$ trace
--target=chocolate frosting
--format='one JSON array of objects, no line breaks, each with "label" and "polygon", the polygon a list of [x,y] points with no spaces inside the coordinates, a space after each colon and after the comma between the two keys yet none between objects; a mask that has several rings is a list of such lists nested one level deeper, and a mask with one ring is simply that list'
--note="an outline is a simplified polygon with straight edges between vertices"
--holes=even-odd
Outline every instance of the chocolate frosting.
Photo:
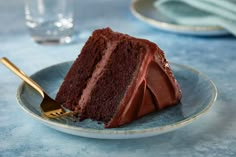
[{"label": "chocolate frosting", "polygon": [[104,126],[107,128],[116,127],[128,123],[145,115],[152,112],[174,105],[178,103],[181,97],[181,92],[176,80],[175,80],[168,63],[165,59],[164,54],[159,48],[157,53],[150,53],[146,55],[139,69],[137,78],[133,82],[127,91],[126,96],[123,100],[123,103],[121,103],[112,119]]}]

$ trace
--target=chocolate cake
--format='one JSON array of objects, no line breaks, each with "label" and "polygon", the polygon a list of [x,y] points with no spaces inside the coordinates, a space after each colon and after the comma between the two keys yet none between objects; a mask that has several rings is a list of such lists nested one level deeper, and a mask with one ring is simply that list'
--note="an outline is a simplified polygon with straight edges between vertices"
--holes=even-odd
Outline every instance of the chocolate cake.
[{"label": "chocolate cake", "polygon": [[81,52],[71,67],[62,84],[56,97],[56,101],[62,104],[79,116],[81,120],[88,118],[95,120],[104,122],[106,128],[117,127],[131,122],[143,116],[152,112],[161,110],[167,107],[177,104],[180,100],[181,96],[181,92],[178,84],[174,77],[169,65],[162,50],[155,44],[147,40],[135,38],[125,34],[114,32],[109,28],[103,28],[105,29],[95,30],[83,47]]}]

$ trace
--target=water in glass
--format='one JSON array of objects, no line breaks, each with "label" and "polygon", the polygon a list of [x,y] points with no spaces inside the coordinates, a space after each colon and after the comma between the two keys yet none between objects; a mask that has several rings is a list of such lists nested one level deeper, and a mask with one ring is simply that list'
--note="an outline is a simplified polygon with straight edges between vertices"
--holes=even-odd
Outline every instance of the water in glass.
[{"label": "water in glass", "polygon": [[39,43],[67,43],[71,42],[73,33],[74,33],[74,22],[73,24],[74,18],[74,0],[24,0],[26,1],[25,6],[26,24],[28,27],[31,35],[34,40]]}]

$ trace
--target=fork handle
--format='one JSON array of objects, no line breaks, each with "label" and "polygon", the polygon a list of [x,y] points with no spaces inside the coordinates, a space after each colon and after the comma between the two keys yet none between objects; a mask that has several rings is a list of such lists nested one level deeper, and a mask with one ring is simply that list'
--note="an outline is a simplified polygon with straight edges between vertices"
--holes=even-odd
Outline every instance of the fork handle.
[{"label": "fork handle", "polygon": [[29,77],[22,71],[17,67],[10,61],[5,57],[3,57],[2,59],[1,57],[1,62],[9,69],[23,80],[36,90],[40,93],[43,98],[44,96],[44,92],[42,88],[34,81]]}]

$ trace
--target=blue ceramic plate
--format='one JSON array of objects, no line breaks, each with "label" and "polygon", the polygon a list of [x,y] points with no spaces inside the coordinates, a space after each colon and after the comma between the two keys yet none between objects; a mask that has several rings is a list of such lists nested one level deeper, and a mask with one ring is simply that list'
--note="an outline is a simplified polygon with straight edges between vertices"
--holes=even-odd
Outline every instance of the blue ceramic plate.
[{"label": "blue ceramic plate", "polygon": [[[85,120],[81,122],[77,121],[71,117],[65,117],[61,119],[49,119],[42,116],[40,110],[40,103],[42,99],[38,93],[25,83],[22,83],[17,92],[17,98],[23,110],[37,120],[50,127],[63,132],[80,136],[105,139],[122,139],[146,137],[156,135],[177,129],[192,122],[208,111],[216,99],[217,95],[217,91],[215,85],[206,76],[191,68],[181,65],[172,63],[171,66],[175,76],[179,83],[183,94],[181,102],[177,106],[169,108],[157,113],[153,113],[120,128],[104,129],[103,125],[91,120]],[[61,84],[65,75],[73,62],[66,62],[64,63],[58,64],[44,69],[31,76],[51,97],[55,97],[59,87]]]},{"label": "blue ceramic plate", "polygon": [[226,30],[221,27],[217,26],[198,26],[182,25],[178,24],[171,20],[166,16],[161,13],[157,8],[155,8],[153,3],[158,0],[133,0],[132,4],[130,8],[134,16],[138,18],[140,20],[156,28],[172,32],[186,34],[194,35],[209,36],[215,36],[229,34]]}]

